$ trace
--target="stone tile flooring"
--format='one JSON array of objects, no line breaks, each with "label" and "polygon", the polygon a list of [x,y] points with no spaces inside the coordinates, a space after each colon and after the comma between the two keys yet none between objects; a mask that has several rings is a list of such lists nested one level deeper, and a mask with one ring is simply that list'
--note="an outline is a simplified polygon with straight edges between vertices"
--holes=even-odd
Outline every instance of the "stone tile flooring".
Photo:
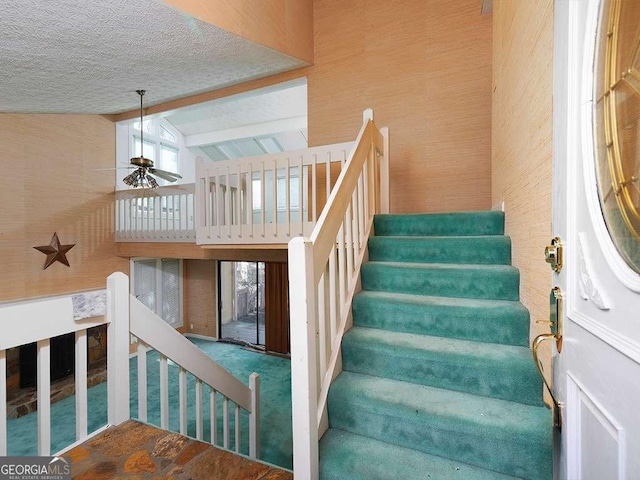
[{"label": "stone tile flooring", "polygon": [[71,460],[72,476],[75,480],[113,480],[117,479],[156,480],[235,480],[239,479],[254,480],[292,480],[294,476],[291,472],[265,464],[253,461],[246,458],[187,437],[132,420],[130,420],[116,427],[112,427],[63,454],[66,458]]}]

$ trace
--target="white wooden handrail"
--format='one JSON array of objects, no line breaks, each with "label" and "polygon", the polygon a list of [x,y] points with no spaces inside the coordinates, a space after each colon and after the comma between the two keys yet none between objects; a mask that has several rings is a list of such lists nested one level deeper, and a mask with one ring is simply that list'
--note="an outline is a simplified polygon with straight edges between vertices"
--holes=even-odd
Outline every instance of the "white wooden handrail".
[{"label": "white wooden handrail", "polygon": [[[129,278],[118,271],[107,278],[107,290],[0,304],[0,322],[15,328],[4,328],[0,340],[0,456],[8,455],[7,408],[7,350],[37,341],[37,453],[44,456],[51,455],[51,421],[50,338],[75,332],[75,364],[76,444],[97,432],[88,432],[87,379],[87,329],[107,323],[107,369],[108,425],[116,425],[130,419],[130,356],[131,334],[139,340],[138,355],[139,419],[147,421],[146,392],[147,349],[152,348],[160,353],[161,398],[168,398],[167,364],[169,359],[180,367],[180,433],[187,434],[186,378],[188,373],[196,377],[196,437],[203,441],[203,384],[209,386],[211,403],[211,442],[217,442],[217,396],[221,396],[224,408],[224,448],[230,448],[230,413],[235,417],[235,450],[240,454],[240,408],[249,413],[249,457],[259,458],[259,376],[254,372],[249,379],[249,386],[245,385],[200,350],[129,293]],[[161,427],[168,428],[168,401],[161,400]],[[87,313],[83,307],[74,307],[77,295],[80,303],[95,302]]]},{"label": "white wooden handrail", "polygon": [[131,323],[130,330],[133,335],[205,383],[232,400],[245,410],[251,412],[251,390],[235,377],[209,357],[137,299],[131,295],[130,300]]},{"label": "white wooden handrail", "polygon": [[[202,409],[202,383],[210,387],[213,406],[218,393],[223,399],[223,426],[224,448],[230,448],[229,400],[235,405],[235,451],[240,453],[240,432],[239,417],[241,408],[249,413],[249,456],[256,459],[259,455],[259,376],[255,372],[249,377],[249,388],[209,357],[129,293],[129,281],[127,275],[117,272],[108,277],[108,288],[107,313],[110,323],[109,349],[108,358],[115,358],[110,374],[118,381],[109,384],[109,424],[118,424],[129,418],[129,399],[130,395],[128,354],[130,333],[141,343],[138,348],[138,398],[140,419],[146,421],[147,410],[146,395],[146,352],[149,347],[160,354],[160,428],[168,428],[168,360],[179,366],[180,433],[187,434],[186,374],[192,374],[196,379],[196,437],[202,441],[203,422]],[[215,444],[217,413],[212,407],[212,417],[211,442]],[[126,338],[119,335],[126,331]],[[121,354],[125,348],[127,355]]]},{"label": "white wooden handrail", "polygon": [[339,357],[342,338],[349,325],[351,302],[358,288],[360,267],[366,256],[366,243],[373,227],[373,218],[376,213],[389,213],[388,156],[389,152],[388,129],[379,129],[373,124],[373,111],[365,110],[363,117],[363,123],[354,146],[310,237],[297,237],[289,242],[289,288],[291,327],[292,402],[294,453],[294,474],[296,479],[313,480],[318,479],[318,440],[327,426],[326,404],[330,383],[339,372]]}]

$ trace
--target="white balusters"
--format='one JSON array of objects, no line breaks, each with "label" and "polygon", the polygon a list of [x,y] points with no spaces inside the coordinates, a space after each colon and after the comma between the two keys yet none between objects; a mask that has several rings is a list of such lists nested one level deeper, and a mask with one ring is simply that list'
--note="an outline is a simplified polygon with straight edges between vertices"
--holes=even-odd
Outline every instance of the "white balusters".
[{"label": "white balusters", "polygon": [[168,381],[168,364],[167,357],[161,354],[159,363],[160,373],[160,427],[164,429],[169,429],[169,404]]},{"label": "white balusters", "polygon": [[229,429],[229,400],[225,395],[223,398],[223,446],[225,449],[229,449],[230,440]]},{"label": "white balusters", "polygon": [[381,158],[388,154],[388,131],[383,134],[374,126],[372,110],[366,110],[363,116],[363,124],[353,148],[332,190],[329,153],[325,158],[327,202],[309,239],[300,237],[289,242],[289,293],[291,318],[296,320],[291,322],[291,349],[294,456],[294,474],[297,479],[309,480],[318,478],[318,439],[326,426],[326,402],[331,379],[338,374],[340,346],[350,315],[351,301],[359,286],[359,271],[366,254],[367,239],[371,232],[374,214],[381,212],[383,203],[388,208],[388,199],[379,198],[388,195],[388,179],[377,179],[376,170],[379,156],[381,176],[388,174],[388,158]]},{"label": "white balusters", "polygon": [[329,291],[328,295],[329,305],[329,314],[327,318],[330,326],[330,338],[335,339],[338,325],[338,314],[337,309],[339,300],[339,296],[337,288],[336,275],[336,249],[332,247],[328,263],[329,281]]},{"label": "white balusters", "polygon": [[88,433],[88,418],[87,395],[87,330],[78,330],[75,335],[75,393],[76,415],[76,440],[79,441],[87,437]]},{"label": "white balusters", "polygon": [[39,456],[50,456],[51,442],[50,399],[51,386],[50,375],[50,339],[46,338],[37,342],[37,409],[38,413],[37,418],[37,442],[38,446],[37,451]]},{"label": "white balusters", "polygon": [[212,387],[210,394],[210,427],[211,437],[210,442],[214,445],[218,443],[217,428],[218,423],[217,418],[217,393]]},{"label": "white balusters", "polygon": [[[149,416],[147,400],[149,391],[147,381],[149,348],[158,352],[160,403],[160,426],[167,429],[170,425],[170,411],[175,411],[176,405],[170,404],[169,390],[176,387],[169,380],[169,364],[177,366],[179,410],[179,432],[189,434],[189,421],[195,416],[195,436],[201,440],[204,435],[204,420],[203,385],[210,389],[210,411],[211,439],[217,443],[218,414],[216,397],[219,392],[223,399],[224,443],[228,449],[232,443],[237,452],[242,448],[242,439],[247,432],[242,433],[241,408],[249,413],[249,455],[256,456],[259,452],[259,379],[256,373],[250,377],[248,386],[230,374],[187,339],[129,294],[128,278],[123,273],[115,273],[108,278],[106,316],[74,321],[72,297],[66,296],[0,305],[0,314],[7,323],[21,324],[21,328],[8,330],[0,338],[0,455],[6,455],[10,450],[7,423],[7,350],[32,342],[37,343],[37,455],[49,455],[51,451],[51,430],[56,427],[51,422],[50,339],[65,334],[75,334],[76,439],[81,442],[92,432],[88,432],[87,356],[88,328],[107,324],[107,370],[108,424],[118,424],[130,418],[130,364],[129,357],[131,336],[136,338],[138,393],[138,418],[146,422]],[[187,390],[192,381],[190,374],[195,380],[195,401],[189,404]],[[169,200],[169,208],[179,209],[179,200]],[[233,402],[232,413],[229,402]]]},{"label": "white balusters", "polygon": [[326,371],[327,361],[326,359],[327,355],[327,346],[326,321],[326,316],[325,312],[326,300],[325,290],[326,276],[324,271],[317,287],[317,318],[319,334],[319,380],[323,379]]},{"label": "white balusters", "polygon": [[[116,192],[116,241],[121,242],[195,242],[194,202],[196,188],[194,184],[166,186],[151,190],[120,190]],[[200,217],[200,224],[206,224],[208,209],[204,184],[199,184],[198,189],[202,191],[198,199],[203,202]]]},{"label": "white balusters", "polygon": [[203,440],[203,415],[202,386],[202,382],[200,379],[196,379],[195,386],[195,394],[196,398],[195,402],[196,420],[196,438],[199,440]]},{"label": "white balusters", "polygon": [[183,368],[179,368],[179,430],[182,435],[187,435],[187,381],[186,372]]},{"label": "white balusters", "polygon": [[[259,379],[256,373],[249,378],[249,388],[215,362],[203,352],[135,298],[130,296],[131,308],[131,333],[141,342],[156,350],[159,356],[160,380],[160,428],[170,428],[169,411],[177,406],[170,404],[169,391],[170,387],[168,365],[170,361],[177,366],[178,390],[179,431],[187,435],[189,428],[188,421],[195,416],[196,435],[199,439],[203,437],[203,407],[202,396],[203,384],[210,388],[210,423],[212,443],[218,443],[217,432],[218,426],[217,397],[219,393],[222,397],[223,447],[230,448],[232,441],[231,423],[230,414],[238,421],[241,408],[250,414],[250,427],[249,432],[250,452],[258,452],[257,437],[259,417]],[[195,401],[189,404],[187,393],[191,376],[195,377]],[[235,431],[234,441],[239,443],[242,435],[240,421],[234,423]],[[242,444],[236,443],[232,448],[240,448]],[[233,402],[233,412],[230,411],[230,402]]]},{"label": "white balusters", "polygon": [[[214,214],[216,221],[208,222],[206,215],[198,215],[197,234],[197,244],[220,244],[285,243],[295,236],[312,231],[317,217],[318,157],[325,172],[325,186],[327,199],[332,187],[331,166],[344,161],[353,143],[343,143],[290,152],[214,162],[199,161],[196,167],[197,189],[208,184],[217,189]],[[206,211],[206,204],[195,208]],[[196,198],[201,201],[202,195],[196,193]],[[251,227],[244,228],[245,223]]]},{"label": "white balusters", "polygon": [[235,416],[234,420],[235,426],[234,438],[235,442],[235,451],[236,453],[240,453],[240,409],[236,404],[235,407]]},{"label": "white balusters", "polygon": [[[56,423],[51,424],[51,388],[50,365],[51,338],[69,334],[74,334],[75,375],[76,439],[81,441],[88,436],[87,379],[87,329],[107,323],[107,318],[100,317],[84,319],[80,322],[74,320],[72,295],[65,295],[42,299],[34,299],[9,303],[0,306],[0,316],[7,324],[20,325],[20,328],[6,329],[0,337],[0,456],[6,456],[10,450],[8,444],[12,439],[8,436],[7,405],[7,350],[36,342],[36,360],[37,415],[35,436],[37,441],[36,450],[39,455],[50,455],[51,449],[52,429],[58,428]],[[119,302],[111,296],[107,301]],[[119,393],[110,391],[110,398]]]},{"label": "white balusters", "polygon": [[138,390],[138,419],[146,423],[147,419],[147,347],[142,341],[138,340],[137,347],[137,368]]}]

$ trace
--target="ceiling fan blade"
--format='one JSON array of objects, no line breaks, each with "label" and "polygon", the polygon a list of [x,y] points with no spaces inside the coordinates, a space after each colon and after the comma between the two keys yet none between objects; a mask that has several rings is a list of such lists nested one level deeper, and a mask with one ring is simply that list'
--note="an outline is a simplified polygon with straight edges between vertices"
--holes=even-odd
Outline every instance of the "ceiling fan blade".
[{"label": "ceiling fan blade", "polygon": [[182,176],[176,173],[170,172],[163,170],[152,168],[148,168],[149,172],[163,179],[171,182],[175,182],[177,179],[182,178]]}]

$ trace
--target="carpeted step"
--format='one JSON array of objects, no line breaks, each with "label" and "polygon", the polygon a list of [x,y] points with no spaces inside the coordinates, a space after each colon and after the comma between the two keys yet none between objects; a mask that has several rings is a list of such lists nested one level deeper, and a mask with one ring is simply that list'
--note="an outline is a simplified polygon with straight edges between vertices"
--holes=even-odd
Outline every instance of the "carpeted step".
[{"label": "carpeted step", "polygon": [[549,410],[545,407],[527,405],[383,378],[343,371],[330,388],[328,406],[331,427],[412,449],[466,463],[513,476],[537,480],[552,478],[552,440]]},{"label": "carpeted step", "polygon": [[516,478],[459,462],[386,443],[344,431],[331,428],[323,436],[320,443],[320,480],[387,480],[391,479],[414,480],[448,480],[452,479],[463,480],[508,480]]},{"label": "carpeted step", "polygon": [[499,300],[519,300],[519,271],[512,266],[504,265],[470,265],[405,263],[391,262],[377,262],[371,261],[362,265],[361,272],[362,286],[364,290],[382,291],[446,297],[496,299]]},{"label": "carpeted step", "polygon": [[432,237],[410,236],[379,236],[371,237],[368,242],[369,260],[376,261],[434,263],[481,264],[511,264],[511,243],[509,237],[501,235],[487,235],[485,236],[456,236],[446,237],[438,236]]},{"label": "carpeted step", "polygon": [[360,326],[402,332],[472,340],[480,342],[528,346],[529,326],[529,311],[519,302],[511,301],[453,298],[369,291],[361,291],[354,298],[352,306],[354,324]]},{"label": "carpeted step", "polygon": [[500,211],[478,211],[472,212],[442,213],[438,214],[378,215],[374,216],[374,230],[376,236],[396,235],[405,236],[412,235],[425,236],[502,235],[504,231],[504,213]]},{"label": "carpeted step", "polygon": [[531,357],[530,348],[474,342],[463,340],[395,332],[354,326],[343,338],[342,350],[343,370],[464,392],[527,404],[542,406],[541,394],[542,384]]}]

